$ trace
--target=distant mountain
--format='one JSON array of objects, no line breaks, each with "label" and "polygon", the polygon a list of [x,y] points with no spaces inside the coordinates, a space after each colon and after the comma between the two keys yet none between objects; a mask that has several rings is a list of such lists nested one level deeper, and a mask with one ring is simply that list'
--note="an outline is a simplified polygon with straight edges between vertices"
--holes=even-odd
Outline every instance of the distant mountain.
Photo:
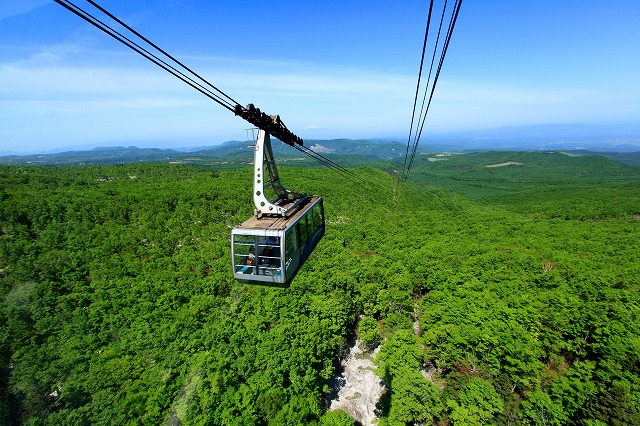
[{"label": "distant mountain", "polygon": [[603,137],[640,136],[640,125],[634,125],[630,124],[622,125],[597,125],[575,124],[545,124],[544,125],[514,126],[479,130],[455,132],[447,132],[446,135],[451,137],[476,138],[497,138],[510,139],[533,138],[559,138],[566,137],[570,138],[579,137]]},{"label": "distant mountain", "polygon": [[521,126],[438,134],[428,137],[423,145],[424,150],[426,145],[441,148],[454,148],[451,150],[486,150],[490,149],[513,150],[571,150],[582,149],[596,151],[621,152],[629,152],[640,151],[640,125],[631,124],[610,126],[603,125],[561,124],[546,124],[548,125]]},{"label": "distant mountain", "polygon": [[[497,150],[522,151],[564,151],[595,152],[629,164],[638,164],[636,152],[640,152],[640,125],[609,126],[550,124],[546,125],[507,127],[492,129],[424,135],[418,147],[418,152],[476,151]],[[250,143],[245,141],[227,141],[220,145],[170,149],[127,147],[111,147],[41,154],[0,156],[0,164],[11,165],[68,165],[149,162],[194,162],[206,159],[218,159],[217,163],[247,162],[252,160],[253,151]],[[324,156],[347,156],[356,161],[372,159],[385,161],[405,156],[406,143],[390,139],[367,139],[363,140],[334,139],[330,140],[305,140],[305,146]],[[302,154],[298,150],[273,139],[273,149],[277,156],[284,159],[301,158]]]},{"label": "distant mountain", "polygon": [[154,162],[165,161],[184,156],[185,154],[174,150],[166,149],[148,148],[128,147],[100,147],[85,151],[71,151],[49,154],[17,155],[13,155],[0,157],[0,164],[5,165],[72,165],[95,164],[110,164],[144,162]]},{"label": "distant mountain", "polygon": [[[191,162],[208,158],[225,159],[229,161],[251,161],[253,157],[253,148],[248,142],[228,141],[218,146],[179,150],[175,149],[140,148],[134,146],[128,147],[102,147],[84,151],[71,151],[49,154],[13,155],[0,157],[0,165],[63,165],[108,164],[146,162]],[[360,140],[337,139],[333,140],[305,140],[305,146],[324,156],[339,155],[357,156],[380,160],[387,160],[403,156],[405,152],[405,146],[397,142],[393,142],[377,140]],[[281,158],[304,157],[299,151],[277,140],[273,140],[272,145],[275,154]]]},{"label": "distant mountain", "polygon": [[[405,149],[403,145],[398,142],[393,141],[371,140],[332,139],[334,140],[305,140],[303,145],[321,154],[357,155],[370,156],[382,159],[389,159],[398,157],[404,155]],[[209,148],[201,152],[216,157],[224,157],[230,155],[246,152],[252,153],[252,146],[247,142],[228,141],[219,146]],[[299,151],[277,140],[272,140],[272,145],[274,152],[280,155],[291,156],[301,156]]]}]

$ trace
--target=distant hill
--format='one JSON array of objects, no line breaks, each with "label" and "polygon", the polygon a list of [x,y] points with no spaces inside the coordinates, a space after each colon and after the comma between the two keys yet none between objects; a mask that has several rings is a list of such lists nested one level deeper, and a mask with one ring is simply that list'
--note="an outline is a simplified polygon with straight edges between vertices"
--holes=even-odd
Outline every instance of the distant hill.
[{"label": "distant hill", "polygon": [[549,124],[545,125],[504,127],[500,128],[436,134],[428,138],[428,144],[433,148],[437,147],[441,150],[513,150],[526,151],[549,150],[585,150],[603,152],[635,152],[640,151],[640,125],[620,125],[614,126],[570,124]]},{"label": "distant hill", "polygon": [[[0,165],[47,165],[121,164],[143,162],[192,162],[208,159],[218,159],[233,162],[247,162],[252,160],[253,152],[252,148],[248,142],[228,141],[219,146],[209,147],[201,147],[196,150],[184,150],[129,147],[103,147],[85,151],[71,151],[49,154],[13,155],[0,157]],[[355,156],[378,160],[388,160],[404,156],[406,148],[401,143],[391,141],[336,139],[334,140],[308,140],[304,142],[306,146],[323,155],[340,155]],[[274,152],[281,158],[289,158],[304,157],[299,151],[275,139],[272,143]]]},{"label": "distant hill", "polygon": [[186,154],[170,149],[144,148],[133,147],[101,147],[86,151],[71,151],[49,154],[17,155],[13,155],[0,157],[0,164],[7,165],[73,165],[96,164],[127,164],[139,162],[164,162],[176,158],[182,157]]},{"label": "distant hill", "polygon": [[[424,134],[417,150],[422,153],[485,151],[492,150],[521,151],[566,151],[581,155],[596,153],[627,164],[640,164],[640,126],[633,125],[619,126],[608,126],[552,124],[548,125],[522,126],[437,134]],[[227,141],[220,145],[170,149],[127,147],[111,147],[43,154],[0,156],[0,165],[62,165],[107,164],[146,162],[180,162],[184,163],[205,162],[224,164],[246,163],[252,161],[252,149],[248,141]],[[369,139],[357,140],[347,139],[313,140],[306,140],[304,145],[325,156],[348,156],[350,165],[359,164],[367,160],[386,161],[404,157],[406,150],[406,142],[390,139]],[[284,161],[304,158],[300,152],[274,139],[273,148],[276,155]]]}]

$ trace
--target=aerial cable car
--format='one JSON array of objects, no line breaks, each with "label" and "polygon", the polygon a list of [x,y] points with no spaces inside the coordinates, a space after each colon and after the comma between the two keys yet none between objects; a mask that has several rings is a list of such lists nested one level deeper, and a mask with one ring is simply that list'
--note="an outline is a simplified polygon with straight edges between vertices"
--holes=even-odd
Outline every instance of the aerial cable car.
[{"label": "aerial cable car", "polygon": [[[231,252],[234,278],[242,282],[284,286],[290,283],[325,233],[325,224],[322,197],[296,193],[285,188],[280,181],[275,160],[273,155],[269,133],[260,128],[254,146],[254,173],[253,196],[255,207],[254,216],[232,229]],[[272,116],[273,123],[278,124],[279,116]],[[272,198],[267,196],[267,191],[276,196]]]},{"label": "aerial cable car", "polygon": [[[125,45],[203,94],[252,124],[259,129],[255,145],[254,174],[254,202],[256,206],[255,215],[232,230],[231,246],[234,277],[241,281],[285,285],[289,284],[324,234],[325,226],[323,206],[321,197],[295,193],[286,189],[280,181],[270,142],[270,135],[308,155],[314,151],[307,149],[302,151],[303,140],[288,129],[278,116],[269,116],[251,104],[244,108],[227,95],[92,0],[87,1],[131,33],[130,37],[135,38],[137,42],[119,32],[79,7],[70,0],[54,0],[59,4]],[[275,192],[275,198],[268,200],[264,191]]]}]

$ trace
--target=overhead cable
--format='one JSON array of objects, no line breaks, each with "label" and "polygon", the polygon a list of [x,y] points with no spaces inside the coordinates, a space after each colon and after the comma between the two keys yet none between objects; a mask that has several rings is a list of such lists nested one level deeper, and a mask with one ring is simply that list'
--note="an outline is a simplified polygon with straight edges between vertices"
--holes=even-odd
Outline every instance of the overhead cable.
[{"label": "overhead cable", "polygon": [[[317,161],[326,167],[336,169],[342,173],[356,180],[363,181],[359,176],[311,149],[304,146],[302,139],[290,132],[278,116],[269,117],[251,104],[245,108],[228,95],[164,50],[101,6],[93,0],[86,1],[113,21],[133,35],[126,36],[79,6],[70,0],[53,0],[57,3],[134,51],[230,111],[268,132],[285,143],[292,146],[307,156]],[[133,36],[137,37],[138,41],[132,41]],[[146,43],[146,47],[141,46]]]},{"label": "overhead cable", "polygon": [[341,166],[335,162],[320,154],[310,148],[304,146],[300,146],[296,145],[295,148],[304,154],[317,161],[327,168],[332,168],[337,170],[346,176],[360,183],[364,183],[364,179],[353,172]]},{"label": "overhead cable", "polygon": [[[153,47],[161,54],[167,57],[164,59],[146,49],[114,29],[110,26],[75,4],[68,0],[53,0],[89,23],[136,52],[150,61],[195,89],[216,102],[230,111],[234,111],[236,103],[227,95],[218,89],[206,80],[160,49],[158,48],[136,32],[134,34]],[[187,72],[191,74],[201,82],[198,82],[167,62],[167,59],[173,62]],[[212,87],[215,92],[207,88],[206,86]],[[93,1],[88,0],[93,4]]]},{"label": "overhead cable", "polygon": [[[415,129],[414,128],[414,122],[416,114],[417,100],[417,96],[421,83],[421,76],[423,69],[423,64],[429,30],[431,23],[432,2],[430,6],[422,54],[415,99],[412,115],[406,155],[401,180],[406,182],[413,164],[426,119],[440,74],[459,12],[463,0],[456,0],[452,10],[446,35],[442,46],[440,46],[440,37],[445,16],[447,9],[447,1],[445,0],[439,25],[438,32],[434,45],[429,74],[424,90],[424,94],[420,111]],[[440,57],[434,79],[430,86],[431,75],[435,61],[436,53],[440,50]],[[428,92],[429,94],[428,101],[425,106]],[[410,143],[413,136],[413,144]]]},{"label": "overhead cable", "polygon": [[[420,124],[420,129],[416,139],[416,143],[414,145],[411,160],[407,170],[407,176],[411,169],[416,154],[418,143],[425,125],[426,117],[433,98],[434,93],[440,74],[444,60],[451,38],[461,3],[462,0],[459,0],[454,7],[454,12],[451,16],[447,33],[436,73],[430,94],[428,103],[425,112],[422,117],[422,121]],[[440,35],[440,28],[438,33]]]},{"label": "overhead cable", "polygon": [[[436,38],[433,49],[430,66],[421,106],[419,117],[418,126],[414,135],[414,141],[412,147],[410,159],[405,169],[407,178],[413,163],[422,131],[435,89],[436,81],[435,79],[433,85],[429,86],[437,52],[440,46],[440,38],[442,33],[442,29],[447,9],[448,0],[445,0],[441,15]],[[431,93],[429,97],[429,102],[425,105],[426,99],[429,92],[429,87],[431,87]],[[444,51],[441,47],[441,59]]]},{"label": "overhead cable", "polygon": [[[408,157],[411,138],[413,131],[413,127],[418,96],[421,82],[421,78],[425,54],[430,26],[431,18],[433,7],[434,0],[431,0],[430,3],[424,39],[421,58],[417,84],[416,87],[416,91],[414,99],[413,110],[411,120],[410,128],[408,136],[407,145],[405,156],[405,160],[403,168],[403,174],[407,167],[407,163]],[[402,177],[404,181],[404,174]]]},{"label": "overhead cable", "polygon": [[86,0],[108,16],[144,41],[180,66],[215,90],[234,105],[239,103],[229,96],[188,67],[145,37],[134,29],[92,0]]}]

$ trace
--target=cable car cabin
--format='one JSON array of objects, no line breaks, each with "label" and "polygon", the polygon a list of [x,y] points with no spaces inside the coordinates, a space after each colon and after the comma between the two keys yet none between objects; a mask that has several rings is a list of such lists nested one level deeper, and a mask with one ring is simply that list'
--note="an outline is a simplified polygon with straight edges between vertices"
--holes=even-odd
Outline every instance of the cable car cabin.
[{"label": "cable car cabin", "polygon": [[261,282],[284,286],[289,284],[324,234],[325,226],[322,198],[314,196],[307,198],[306,202],[288,217],[274,216],[252,217],[232,230],[232,255],[234,278],[243,282]]},{"label": "cable car cabin", "polygon": [[[254,147],[254,174],[253,199],[255,207],[254,216],[232,229],[231,242],[232,263],[234,278],[243,282],[285,286],[290,283],[324,234],[325,226],[322,198],[298,193],[286,189],[281,183],[271,145],[269,133],[259,127]],[[286,129],[277,116],[271,116],[272,125],[266,127]],[[253,106],[249,105],[246,111],[253,111]],[[275,195],[273,199],[266,194]],[[303,142],[298,138],[298,144]]]}]

